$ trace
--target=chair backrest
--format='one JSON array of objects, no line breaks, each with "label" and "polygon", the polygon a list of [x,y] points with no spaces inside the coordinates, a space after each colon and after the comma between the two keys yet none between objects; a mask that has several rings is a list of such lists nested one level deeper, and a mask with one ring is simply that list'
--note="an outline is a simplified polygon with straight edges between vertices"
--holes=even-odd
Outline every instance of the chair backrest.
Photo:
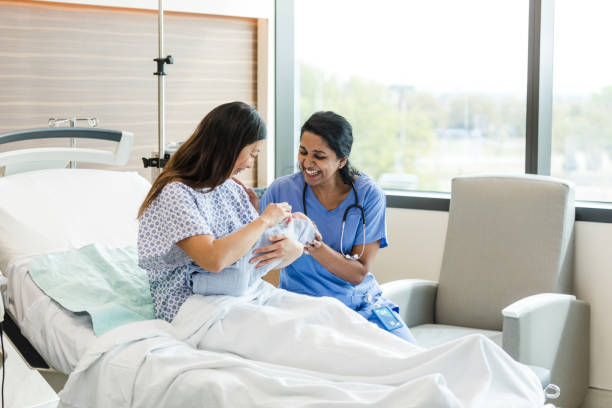
[{"label": "chair backrest", "polygon": [[573,232],[575,212],[573,183],[547,176],[500,176],[488,175],[458,177],[453,180],[447,233],[436,301],[436,323],[496,330],[502,330],[502,309],[517,300],[537,293],[550,292],[571,293],[573,281]]}]

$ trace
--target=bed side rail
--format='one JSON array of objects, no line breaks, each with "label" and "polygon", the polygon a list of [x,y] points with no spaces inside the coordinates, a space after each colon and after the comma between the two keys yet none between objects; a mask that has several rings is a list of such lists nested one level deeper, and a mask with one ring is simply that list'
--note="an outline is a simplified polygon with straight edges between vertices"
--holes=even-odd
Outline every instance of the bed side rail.
[{"label": "bed side rail", "polygon": [[93,128],[64,127],[66,128],[47,128],[23,130],[0,135],[0,145],[13,142],[41,139],[61,138],[76,139],[94,139],[111,141],[118,143],[114,151],[108,151],[99,149],[68,147],[23,148],[0,153],[0,165],[5,167],[5,176],[26,171],[51,168],[63,168],[71,161],[75,161],[120,166],[125,165],[128,161],[133,141],[133,136],[131,132]]}]

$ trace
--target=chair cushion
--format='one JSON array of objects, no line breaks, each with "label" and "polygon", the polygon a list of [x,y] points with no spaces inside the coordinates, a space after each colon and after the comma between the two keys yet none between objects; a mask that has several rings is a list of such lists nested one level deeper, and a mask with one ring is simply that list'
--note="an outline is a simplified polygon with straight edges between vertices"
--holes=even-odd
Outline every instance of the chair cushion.
[{"label": "chair cushion", "polygon": [[498,331],[478,329],[456,326],[437,324],[426,324],[409,328],[417,341],[417,345],[427,348],[431,348],[470,334],[481,334],[489,338],[501,347],[502,345],[502,332]]}]

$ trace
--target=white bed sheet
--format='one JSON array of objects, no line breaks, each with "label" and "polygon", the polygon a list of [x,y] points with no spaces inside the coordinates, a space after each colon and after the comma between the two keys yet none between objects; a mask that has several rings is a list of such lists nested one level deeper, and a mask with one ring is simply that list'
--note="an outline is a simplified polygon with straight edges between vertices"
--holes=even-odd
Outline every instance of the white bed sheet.
[{"label": "white bed sheet", "polygon": [[39,353],[52,368],[67,374],[72,371],[87,348],[96,338],[93,331],[90,317],[85,314],[75,314],[64,308],[50,298],[34,283],[27,270],[27,264],[30,257],[20,257],[12,261],[7,268],[6,274],[8,281],[7,288],[4,294],[4,301],[8,312],[14,319],[24,336],[29,340]]}]

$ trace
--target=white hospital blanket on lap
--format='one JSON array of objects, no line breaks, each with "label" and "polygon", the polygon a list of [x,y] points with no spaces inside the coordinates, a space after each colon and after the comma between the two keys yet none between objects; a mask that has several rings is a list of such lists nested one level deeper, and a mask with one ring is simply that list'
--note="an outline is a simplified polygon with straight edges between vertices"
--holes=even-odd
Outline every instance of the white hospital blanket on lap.
[{"label": "white hospital blanket on lap", "polygon": [[303,407],[538,407],[544,406],[544,395],[537,377],[526,367],[513,361],[502,349],[483,336],[469,336],[432,349],[422,349],[380,329],[334,299],[308,297],[283,291],[262,281],[255,289],[243,297],[194,295],[187,300],[171,325],[160,321],[135,323],[119,327],[100,337],[80,362],[61,394],[63,406],[122,406]]},{"label": "white hospital blanket on lap", "polygon": [[257,254],[253,254],[254,250],[271,244],[270,237],[277,235],[285,235],[296,240],[304,245],[314,239],[315,228],[310,220],[302,219],[294,219],[287,225],[281,223],[266,230],[248,252],[232,265],[217,273],[211,273],[194,265],[194,270],[186,273],[187,284],[191,287],[194,293],[204,295],[224,295],[241,296],[262,277],[280,264],[281,260],[277,260],[261,267],[256,267],[255,263],[248,262]]}]

